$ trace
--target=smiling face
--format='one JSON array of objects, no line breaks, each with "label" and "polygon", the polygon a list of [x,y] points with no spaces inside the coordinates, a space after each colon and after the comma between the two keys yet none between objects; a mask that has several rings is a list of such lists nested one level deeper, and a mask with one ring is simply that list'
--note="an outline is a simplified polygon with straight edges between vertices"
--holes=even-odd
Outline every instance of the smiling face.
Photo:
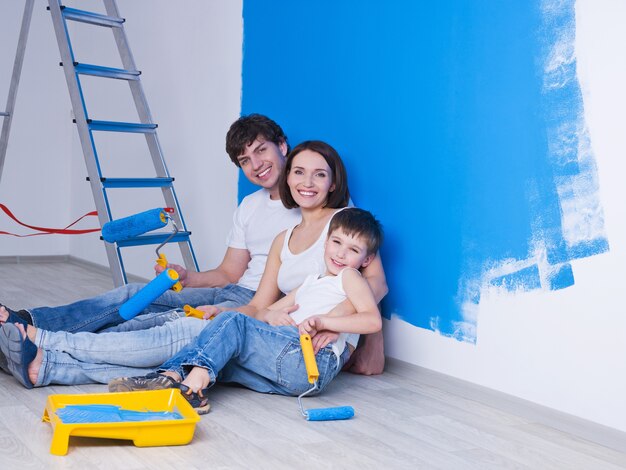
[{"label": "smiling face", "polygon": [[246,146],[244,152],[236,158],[247,179],[254,184],[270,190],[273,199],[278,197],[278,181],[284,165],[287,146],[285,142],[278,144],[271,141],[266,141],[262,136],[258,136],[252,143]]},{"label": "smiling face", "polygon": [[335,190],[333,179],[332,171],[323,156],[316,152],[306,149],[297,154],[293,159],[291,164],[291,168],[287,177],[287,183],[290,189],[291,195],[297,205],[303,208],[311,209],[325,206],[327,202],[329,193]]},{"label": "smiling face", "polygon": [[368,254],[366,241],[361,236],[347,235],[340,227],[330,233],[325,244],[324,258],[328,274],[337,275],[343,269],[347,267],[358,269],[365,267],[370,264],[375,255]]}]

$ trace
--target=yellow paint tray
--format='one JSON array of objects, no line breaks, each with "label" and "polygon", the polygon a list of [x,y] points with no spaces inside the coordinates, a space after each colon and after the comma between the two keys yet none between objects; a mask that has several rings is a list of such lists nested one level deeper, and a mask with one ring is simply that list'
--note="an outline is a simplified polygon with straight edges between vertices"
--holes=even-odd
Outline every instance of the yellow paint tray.
[{"label": "yellow paint tray", "polygon": [[[53,435],[50,452],[55,455],[67,455],[70,436],[76,436],[132,440],[136,447],[186,445],[192,440],[196,424],[201,418],[177,389],[166,389],[164,390],[93,394],[55,394],[48,397],[42,420],[51,424],[53,429]],[[67,405],[116,405],[126,409],[137,411],[170,412],[177,411],[184,419],[101,423],[63,423],[57,414],[57,410]]]}]

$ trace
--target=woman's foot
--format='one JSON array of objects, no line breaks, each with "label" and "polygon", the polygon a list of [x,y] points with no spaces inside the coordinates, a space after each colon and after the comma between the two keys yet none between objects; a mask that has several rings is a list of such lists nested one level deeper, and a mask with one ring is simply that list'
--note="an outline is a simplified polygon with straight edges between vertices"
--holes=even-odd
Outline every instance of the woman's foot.
[{"label": "woman's foot", "polygon": [[13,324],[8,322],[3,324],[0,330],[0,348],[7,362],[6,367],[15,378],[23,385],[27,388],[32,388],[36,382],[43,358],[43,351],[37,348],[31,340],[27,337],[24,325],[17,323]]}]

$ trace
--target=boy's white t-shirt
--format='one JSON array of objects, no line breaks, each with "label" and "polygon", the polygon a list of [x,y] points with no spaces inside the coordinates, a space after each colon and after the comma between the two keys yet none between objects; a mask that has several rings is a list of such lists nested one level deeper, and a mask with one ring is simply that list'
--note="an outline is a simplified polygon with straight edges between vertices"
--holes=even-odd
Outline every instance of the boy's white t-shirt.
[{"label": "boy's white t-shirt", "polygon": [[227,239],[227,245],[233,248],[249,250],[251,258],[248,267],[237,284],[248,289],[256,291],[259,285],[273,240],[281,232],[301,222],[301,213],[299,208],[291,209],[285,208],[280,199],[274,200],[270,199],[270,192],[266,189],[260,189],[244,198],[233,215],[233,226]]},{"label": "boy's white t-shirt", "polygon": [[[310,317],[314,315],[323,315],[327,313],[347,298],[345,290],[343,287],[343,275],[345,271],[353,268],[344,268],[337,276],[313,274],[308,276],[296,292],[295,299],[295,303],[299,305],[298,309],[290,314],[291,318],[298,324]],[[340,333],[339,337],[335,342],[331,344],[333,351],[337,357],[340,357],[345,347],[346,341],[355,346],[358,344],[359,334]]]}]

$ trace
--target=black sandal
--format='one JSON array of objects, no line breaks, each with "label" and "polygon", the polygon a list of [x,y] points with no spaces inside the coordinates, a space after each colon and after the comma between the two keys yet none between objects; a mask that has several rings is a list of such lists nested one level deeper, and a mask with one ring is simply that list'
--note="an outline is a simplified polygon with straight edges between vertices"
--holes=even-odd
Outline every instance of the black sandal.
[{"label": "black sandal", "polygon": [[176,387],[180,389],[181,393],[199,415],[203,415],[208,413],[210,409],[211,405],[209,404],[207,396],[209,389],[208,387],[200,390],[197,392],[193,392],[191,388],[181,383],[177,383]]}]

